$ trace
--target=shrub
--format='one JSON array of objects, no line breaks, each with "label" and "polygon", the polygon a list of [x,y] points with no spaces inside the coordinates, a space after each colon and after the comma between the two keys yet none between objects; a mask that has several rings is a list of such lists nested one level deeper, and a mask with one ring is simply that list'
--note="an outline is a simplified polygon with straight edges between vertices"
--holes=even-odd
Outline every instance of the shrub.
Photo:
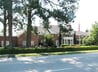
[{"label": "shrub", "polygon": [[4,48],[0,49],[0,54],[13,54],[26,53],[36,53],[49,52],[60,52],[71,51],[75,51],[88,50],[98,50],[98,46],[77,46],[79,47],[73,46],[68,46],[64,48],[20,48],[10,49],[12,48],[8,49],[2,49]]}]

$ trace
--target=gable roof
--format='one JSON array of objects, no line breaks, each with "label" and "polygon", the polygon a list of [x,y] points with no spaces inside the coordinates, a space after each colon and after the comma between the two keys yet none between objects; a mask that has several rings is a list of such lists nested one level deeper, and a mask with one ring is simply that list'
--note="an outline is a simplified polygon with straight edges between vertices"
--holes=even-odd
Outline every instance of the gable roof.
[{"label": "gable roof", "polygon": [[[37,30],[40,36],[41,35],[48,34],[50,32],[52,34],[58,34],[59,32],[59,26],[57,25],[50,25],[49,31],[48,33],[48,29],[47,31],[43,26],[36,26]],[[27,31],[25,30],[21,30],[19,31],[13,32],[13,36],[17,36],[18,37],[24,33],[25,32]],[[88,36],[89,34],[89,32],[76,31],[76,35]],[[3,36],[3,32],[0,32],[0,36]],[[7,34],[7,36],[8,36],[8,35]]]},{"label": "gable roof", "polygon": [[76,35],[87,36],[89,35],[89,32],[88,32],[76,31]]},{"label": "gable roof", "polygon": [[43,27],[42,26],[38,26],[38,33],[41,35],[49,33],[50,31],[50,33],[54,34],[58,34],[59,32],[59,27],[56,25],[51,25],[49,29],[49,32],[48,31],[48,30],[47,30]]}]

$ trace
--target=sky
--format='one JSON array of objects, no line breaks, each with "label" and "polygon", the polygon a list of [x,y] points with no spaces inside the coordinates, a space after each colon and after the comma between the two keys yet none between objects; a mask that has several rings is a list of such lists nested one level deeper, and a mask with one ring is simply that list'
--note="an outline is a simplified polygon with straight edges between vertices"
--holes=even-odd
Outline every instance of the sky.
[{"label": "sky", "polygon": [[79,23],[80,25],[80,31],[90,30],[92,26],[92,24],[96,21],[98,21],[98,0],[80,0],[79,4],[79,8],[76,13],[76,16],[75,21],[72,25],[73,29],[77,31],[79,27]]},{"label": "sky", "polygon": [[[80,0],[79,3],[79,7],[76,13],[76,15],[75,22],[71,24],[73,29],[76,31],[78,31],[79,27],[79,23],[80,25],[80,31],[90,30],[92,26],[92,24],[96,21],[98,21],[98,0]],[[52,19],[52,22],[53,20],[55,24],[57,22]],[[0,31],[2,27],[0,23]],[[38,21],[39,20],[35,21],[38,22]],[[37,22],[37,24],[38,24],[38,23]]]}]

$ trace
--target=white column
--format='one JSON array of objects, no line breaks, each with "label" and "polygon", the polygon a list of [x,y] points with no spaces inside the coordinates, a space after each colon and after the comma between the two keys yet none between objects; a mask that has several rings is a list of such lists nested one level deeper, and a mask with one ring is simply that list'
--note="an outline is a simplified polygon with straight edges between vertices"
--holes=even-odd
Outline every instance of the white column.
[{"label": "white column", "polygon": [[64,44],[66,44],[66,40],[64,38]]},{"label": "white column", "polygon": [[66,39],[66,44],[68,44],[68,39]]},{"label": "white column", "polygon": [[59,44],[58,40],[56,40],[56,46],[60,45]]}]

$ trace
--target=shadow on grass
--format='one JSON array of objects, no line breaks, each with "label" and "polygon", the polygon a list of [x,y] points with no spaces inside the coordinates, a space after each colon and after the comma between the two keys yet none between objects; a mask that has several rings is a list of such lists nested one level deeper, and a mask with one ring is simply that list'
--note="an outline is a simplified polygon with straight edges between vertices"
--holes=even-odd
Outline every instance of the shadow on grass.
[{"label": "shadow on grass", "polygon": [[40,53],[40,56],[44,56],[55,55],[59,55],[72,54],[82,54],[86,52],[74,51],[67,51],[65,52],[54,52],[44,53]]},{"label": "shadow on grass", "polygon": [[[20,57],[33,56],[44,56],[57,55],[61,55],[74,54],[80,54],[89,53],[92,51],[88,52],[90,51],[86,52],[88,51],[67,51],[63,52],[52,52],[40,53],[29,53],[17,54],[12,54],[4,55],[0,55],[0,58],[5,57],[11,58]],[[95,52],[96,51],[94,51],[91,52]]]},{"label": "shadow on grass", "polygon": [[[75,51],[68,51],[64,52],[53,52],[41,53],[31,53],[19,54],[15,56],[19,56],[20,58],[20,56],[24,57],[29,56],[44,56],[57,55],[61,55],[74,54],[82,54],[87,52]],[[15,57],[12,55],[10,55],[10,57]]]},{"label": "shadow on grass", "polygon": [[5,58],[3,57],[12,58],[16,58],[16,55],[14,54],[6,54],[4,55],[0,55],[0,58]]},{"label": "shadow on grass", "polygon": [[8,58],[16,58],[16,55],[14,54],[8,54]]}]

